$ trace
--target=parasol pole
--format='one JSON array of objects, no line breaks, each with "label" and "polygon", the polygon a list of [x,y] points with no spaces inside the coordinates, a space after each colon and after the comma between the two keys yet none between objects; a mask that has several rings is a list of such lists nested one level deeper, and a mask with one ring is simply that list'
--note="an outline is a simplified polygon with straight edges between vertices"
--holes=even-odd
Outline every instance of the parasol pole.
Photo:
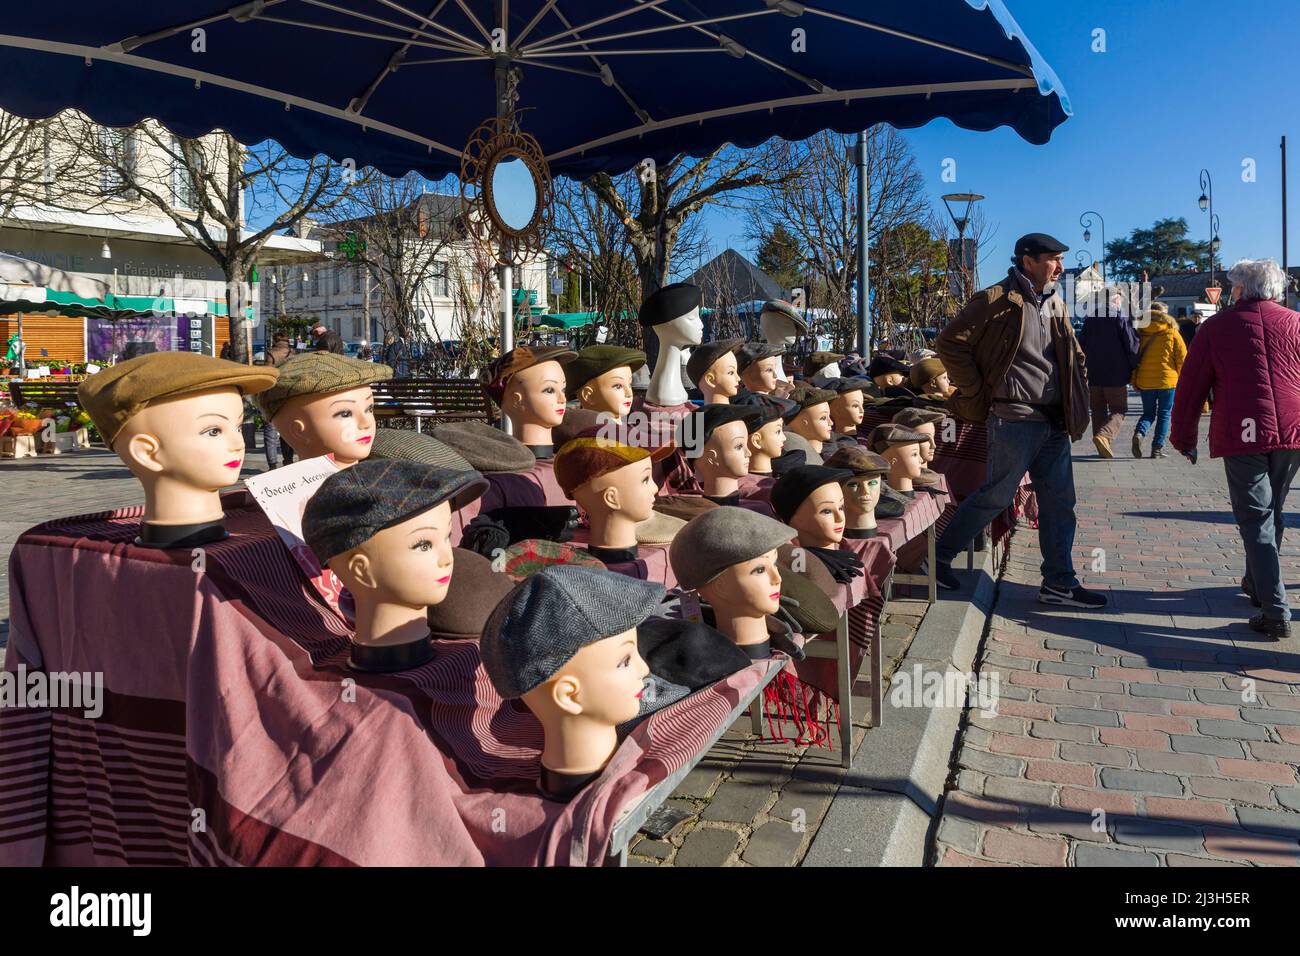
[{"label": "parasol pole", "polygon": [[[500,349],[502,355],[513,348],[513,321],[512,296],[513,272],[509,244],[509,240],[505,240],[502,251],[502,265],[500,275],[501,310]],[[496,87],[497,117],[502,120],[507,117],[511,108],[509,100],[509,82],[510,54],[500,54],[495,59],[494,64]],[[502,428],[508,434],[512,433],[509,419],[504,414],[501,419]]]}]

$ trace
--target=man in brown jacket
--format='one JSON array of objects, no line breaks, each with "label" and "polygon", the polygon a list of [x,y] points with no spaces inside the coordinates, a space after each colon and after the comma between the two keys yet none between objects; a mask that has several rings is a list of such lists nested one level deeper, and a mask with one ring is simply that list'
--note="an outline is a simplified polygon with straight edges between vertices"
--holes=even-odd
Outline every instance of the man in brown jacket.
[{"label": "man in brown jacket", "polygon": [[1083,353],[1074,335],[1066,306],[1055,288],[1067,246],[1046,234],[1032,233],[1016,241],[1012,268],[1003,282],[977,293],[938,337],[935,347],[957,391],[946,404],[959,418],[988,426],[988,476],[979,490],[962,501],[936,546],[936,579],[946,590],[960,587],[950,563],[992,519],[1010,505],[1023,476],[1028,473],[1038,497],[1042,579],[1039,602],[1087,608],[1105,607],[1106,597],[1078,586],[1071,557],[1076,525],[1071,443],[1081,437],[1089,421],[1089,398]]}]

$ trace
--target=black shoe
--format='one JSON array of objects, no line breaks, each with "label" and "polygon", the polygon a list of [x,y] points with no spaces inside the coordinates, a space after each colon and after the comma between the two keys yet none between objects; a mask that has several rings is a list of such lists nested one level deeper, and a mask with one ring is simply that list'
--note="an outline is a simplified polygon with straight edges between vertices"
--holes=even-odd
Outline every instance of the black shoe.
[{"label": "black shoe", "polygon": [[1099,609],[1105,607],[1108,602],[1107,598],[1102,594],[1077,586],[1072,589],[1060,589],[1044,584],[1040,588],[1038,599],[1040,603],[1052,604],[1079,607],[1087,609]]},{"label": "black shoe", "polygon": [[1249,619],[1249,625],[1251,629],[1262,634],[1271,639],[1280,641],[1289,638],[1291,634],[1290,621],[1271,619],[1261,613]]},{"label": "black shoe", "polygon": [[975,552],[984,552],[989,550],[991,543],[990,535],[987,530],[981,530],[974,540],[973,544]]},{"label": "black shoe", "polygon": [[[935,569],[935,579],[938,587],[945,590],[958,590],[961,586],[960,582],[953,571],[950,563],[936,560]],[[928,561],[922,561],[920,568],[921,574],[928,574]]]},{"label": "black shoe", "polygon": [[1241,584],[1241,588],[1253,605],[1258,608],[1262,606],[1257,596],[1252,581],[1247,577],[1243,577]]},{"label": "black shoe", "polygon": [[1150,454],[1150,458],[1163,458],[1167,457],[1163,449],[1163,446],[1153,445]]},{"label": "black shoe", "polygon": [[1141,445],[1142,435],[1135,433],[1132,439],[1131,450],[1134,458],[1142,458],[1143,456],[1142,443]]}]

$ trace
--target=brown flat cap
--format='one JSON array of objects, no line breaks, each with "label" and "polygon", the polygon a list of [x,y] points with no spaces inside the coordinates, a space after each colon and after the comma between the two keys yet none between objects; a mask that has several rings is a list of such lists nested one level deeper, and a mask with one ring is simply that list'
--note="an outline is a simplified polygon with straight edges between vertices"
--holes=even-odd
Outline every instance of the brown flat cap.
[{"label": "brown flat cap", "polygon": [[816,405],[833,401],[837,396],[836,392],[826,389],[821,389],[806,383],[801,383],[795,387],[789,396],[789,400],[797,406],[782,417],[788,422],[792,420],[803,410]]},{"label": "brown flat cap", "polygon": [[814,351],[805,359],[802,369],[803,378],[811,378],[827,366],[844,360],[847,356],[842,354],[826,351]]},{"label": "brown flat cap", "polygon": [[947,371],[939,358],[926,358],[912,366],[909,376],[910,383],[914,389],[919,391],[931,381]]},{"label": "brown flat cap", "polygon": [[577,358],[578,352],[557,346],[533,345],[519,345],[494,360],[479,374],[480,382],[486,387],[494,400],[499,405],[504,395],[505,385],[510,377],[527,368],[550,361],[556,361],[563,366]]},{"label": "brown flat cap", "polygon": [[437,440],[464,458],[474,470],[484,473],[522,473],[531,471],[536,465],[536,459],[532,452],[517,439],[501,430],[482,422],[467,421],[434,424],[429,433]]},{"label": "brown flat cap", "polygon": [[942,421],[946,416],[945,412],[931,408],[910,407],[901,410],[890,420],[894,423],[913,430],[919,425],[936,424]]},{"label": "brown flat cap", "polygon": [[289,399],[306,395],[322,395],[356,388],[392,378],[394,373],[391,367],[325,351],[317,350],[294,355],[279,367],[279,378],[273,387],[261,393],[255,401],[268,421],[274,417]]},{"label": "brown flat cap", "polygon": [[826,467],[844,469],[850,471],[856,476],[865,476],[887,474],[891,467],[883,457],[855,443],[842,445],[825,461]]},{"label": "brown flat cap", "polygon": [[266,366],[251,366],[189,352],[155,352],[133,358],[96,373],[82,382],[78,388],[78,399],[109,448],[128,421],[153,403],[215,388],[235,388],[245,395],[261,393],[275,386],[279,370]]},{"label": "brown flat cap", "polygon": [[868,437],[868,446],[873,452],[881,453],[885,448],[898,445],[929,443],[929,436],[890,422],[876,426],[870,433]]},{"label": "brown flat cap", "polygon": [[693,383],[698,387],[701,379],[718,360],[728,353],[738,353],[744,344],[744,339],[732,338],[704,343],[691,349],[691,355],[686,366],[688,375]]},{"label": "brown flat cap", "polygon": [[506,574],[495,571],[489,559],[475,552],[460,548],[454,548],[454,562],[452,578],[445,598],[441,603],[427,608],[427,620],[434,639],[477,639],[495,606],[514,587],[514,581]]},{"label": "brown flat cap", "polygon": [[657,512],[679,518],[685,521],[689,521],[696,516],[707,511],[720,507],[717,503],[700,495],[661,495],[656,498],[653,508]]}]

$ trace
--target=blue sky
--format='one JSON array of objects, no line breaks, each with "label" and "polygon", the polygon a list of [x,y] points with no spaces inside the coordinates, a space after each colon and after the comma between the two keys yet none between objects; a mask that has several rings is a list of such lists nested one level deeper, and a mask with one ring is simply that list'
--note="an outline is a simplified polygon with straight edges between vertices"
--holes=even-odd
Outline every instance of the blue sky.
[{"label": "blue sky", "polygon": [[[1300,124],[1295,103],[1300,84],[1300,3],[1295,0],[1240,0],[1231,4],[1206,0],[1006,0],[1008,8],[1065,85],[1074,113],[1045,146],[1031,146],[1006,128],[984,133],[962,130],[944,119],[905,133],[936,205],[942,192],[977,192],[988,196],[982,207],[997,235],[981,252],[981,279],[992,280],[1002,273],[1016,236],[1033,231],[1048,231],[1071,246],[1069,265],[1083,242],[1079,215],[1090,208],[1105,217],[1107,240],[1167,216],[1185,216],[1194,238],[1209,238],[1208,215],[1197,208],[1199,169],[1207,167],[1213,178],[1215,211],[1220,219],[1221,262],[1246,257],[1281,256],[1280,136],[1288,133],[1291,200],[1290,259],[1300,264]],[[752,253],[740,217],[713,210],[706,215],[711,243]],[[944,184],[940,178],[945,157],[957,160],[957,182]],[[1092,53],[1093,29],[1105,29],[1106,53]],[[1255,159],[1255,182],[1243,182],[1243,159]],[[1093,229],[1091,252],[1100,256],[1099,230]]]}]

